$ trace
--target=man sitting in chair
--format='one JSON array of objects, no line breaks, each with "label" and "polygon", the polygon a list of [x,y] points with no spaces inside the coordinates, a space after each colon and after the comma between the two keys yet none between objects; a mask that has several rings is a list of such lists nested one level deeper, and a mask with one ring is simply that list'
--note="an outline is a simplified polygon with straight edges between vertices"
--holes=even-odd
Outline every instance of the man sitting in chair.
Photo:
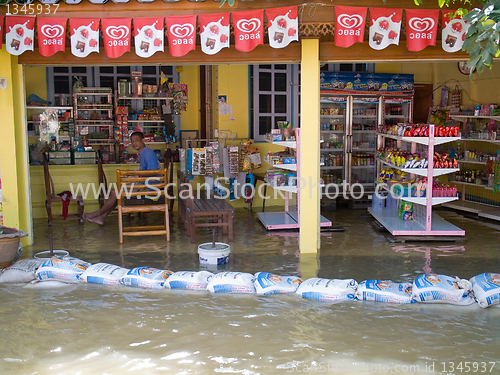
[{"label": "man sitting in chair", "polygon": [[[135,132],[131,134],[131,144],[134,149],[139,152],[140,160],[140,170],[156,170],[160,169],[160,164],[154,151],[145,145],[143,133],[139,132]],[[108,199],[100,209],[94,212],[86,214],[83,214],[83,218],[88,222],[102,225],[104,224],[104,220],[117,205],[117,200],[116,191],[112,189]]]}]

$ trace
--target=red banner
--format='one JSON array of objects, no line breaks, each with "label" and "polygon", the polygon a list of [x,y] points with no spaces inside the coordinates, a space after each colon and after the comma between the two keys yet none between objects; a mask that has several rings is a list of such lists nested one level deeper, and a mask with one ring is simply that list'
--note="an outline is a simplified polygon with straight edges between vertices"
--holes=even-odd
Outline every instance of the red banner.
[{"label": "red banner", "polygon": [[376,50],[381,50],[392,44],[399,45],[401,25],[402,15],[402,9],[378,8],[370,8],[370,17],[369,40],[370,47]]},{"label": "red banner", "polygon": [[99,18],[70,18],[69,24],[70,30],[70,41],[72,54],[77,57],[83,58],[89,55],[90,53],[95,52],[99,53]]},{"label": "red banner", "polygon": [[38,17],[37,19],[38,41],[39,51],[42,56],[53,56],[56,52],[65,50],[66,28],[67,18],[50,18]]},{"label": "red banner", "polygon": [[367,10],[367,7],[361,7],[339,6],[335,5],[335,45],[346,48],[357,42],[363,43],[365,22]]},{"label": "red banner", "polygon": [[410,51],[420,51],[430,45],[434,46],[436,41],[437,30],[439,14],[439,10],[410,9],[406,11],[406,17],[407,27],[406,31],[407,39],[407,49]]},{"label": "red banner", "polygon": [[164,17],[157,17],[155,18],[133,18],[134,28],[134,37],[136,54],[141,57],[146,58],[151,56],[158,51],[164,51]]},{"label": "red banner", "polygon": [[289,45],[293,41],[298,41],[298,15],[297,6],[290,7],[266,9],[266,15],[268,22],[268,33],[270,46],[274,48],[283,48]]},{"label": "red banner", "polygon": [[206,54],[213,55],[219,52],[223,48],[229,48],[230,44],[230,28],[229,24],[230,18],[230,12],[225,13],[215,14],[202,14],[198,15],[198,19],[200,27],[200,38],[202,51]]},{"label": "red banner", "polygon": [[235,38],[235,47],[238,51],[246,52],[252,51],[257,45],[263,44],[263,36],[264,32],[263,23],[264,10],[253,10],[252,11],[236,12],[232,13]]},{"label": "red banner", "polygon": [[116,58],[121,56],[126,52],[130,52],[131,24],[131,18],[106,18],[101,19],[104,47],[106,55],[111,58]]},{"label": "red banner", "polygon": [[6,16],[5,23],[5,35],[6,51],[13,55],[20,55],[26,51],[34,51],[34,33],[35,17]]},{"label": "red banner", "polygon": [[449,52],[456,52],[461,50],[464,42],[465,35],[468,30],[469,26],[465,21],[459,18],[450,19],[450,15],[452,15],[456,12],[453,10],[442,10],[442,47],[444,51]]},{"label": "red banner", "polygon": [[166,21],[170,55],[177,57],[184,56],[190,51],[195,49],[196,35],[196,15],[192,15],[190,16],[177,16],[165,17]]},{"label": "red banner", "polygon": [[[0,38],[3,34],[3,21],[4,17],[2,16],[0,16]],[[0,49],[2,49],[2,44],[3,44],[0,40]]]}]

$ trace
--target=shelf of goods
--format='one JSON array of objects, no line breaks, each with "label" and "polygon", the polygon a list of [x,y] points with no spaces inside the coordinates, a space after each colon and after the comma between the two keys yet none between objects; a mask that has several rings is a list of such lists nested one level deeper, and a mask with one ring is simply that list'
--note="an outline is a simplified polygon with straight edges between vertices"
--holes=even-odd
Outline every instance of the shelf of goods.
[{"label": "shelf of goods", "polygon": [[[113,94],[112,89],[102,88],[81,88],[74,92],[73,97],[75,116],[75,136],[89,136],[88,139],[94,139],[91,135],[97,135],[93,133],[107,133],[103,136],[108,139],[113,139],[113,128],[114,124],[113,117],[113,105],[112,98]],[[102,139],[102,134],[99,134],[99,139]]]},{"label": "shelf of goods", "polygon": [[[404,220],[398,217],[397,207],[380,207],[374,206],[368,209],[371,215],[395,237],[419,237],[417,238],[446,236],[451,237],[460,237],[465,235],[465,231],[446,221],[432,211],[432,206],[456,200],[459,198],[455,197],[432,197],[433,189],[431,187],[427,188],[425,197],[403,197],[402,200],[414,203],[413,210],[413,220]],[[390,138],[405,142],[409,142],[413,144],[420,144],[428,146],[428,155],[433,155],[432,160],[429,160],[428,167],[420,169],[409,169],[399,168],[389,163],[379,160],[378,161],[392,168],[399,169],[407,173],[416,174],[427,177],[427,181],[433,181],[433,177],[438,175],[451,173],[457,170],[456,168],[433,168],[434,162],[434,146],[438,144],[442,144],[459,140],[459,137],[434,137],[434,126],[432,123],[429,127],[429,137],[403,137],[378,133],[378,137],[382,139],[382,144],[386,144],[383,138]]]},{"label": "shelf of goods", "polygon": [[[41,106],[29,105],[25,108],[30,111],[31,115],[27,115],[28,132],[28,136],[38,136],[39,133],[37,125],[39,125],[41,121],[33,119],[38,117],[40,113],[46,111],[44,110],[51,109],[56,111],[65,117],[59,118],[59,122],[60,126],[59,132],[56,136],[57,142],[65,140],[69,140],[74,130],[71,124],[73,124],[73,106]],[[68,110],[70,114],[69,119],[62,112],[67,112]]]},{"label": "shelf of goods", "polygon": [[[299,209],[300,205],[300,191],[297,186],[282,186],[273,188],[290,193],[297,193],[297,210],[290,210],[289,203],[289,194],[285,194],[285,209],[281,212],[259,212],[257,215],[262,224],[269,230],[286,229],[298,229],[300,226],[300,213]],[[296,129],[295,132],[297,141],[288,141],[272,142],[273,144],[285,147],[292,148],[297,150],[297,164],[285,164],[273,165],[274,168],[279,168],[297,171],[297,182],[299,185],[300,177],[300,172],[297,166],[300,165],[300,129]],[[320,215],[320,227],[328,227],[332,226],[332,222]]]}]

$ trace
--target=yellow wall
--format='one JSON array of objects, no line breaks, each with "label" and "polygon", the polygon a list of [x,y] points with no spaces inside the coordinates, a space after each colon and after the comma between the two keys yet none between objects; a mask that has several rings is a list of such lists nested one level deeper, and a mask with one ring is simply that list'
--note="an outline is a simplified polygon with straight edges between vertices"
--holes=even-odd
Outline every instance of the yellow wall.
[{"label": "yellow wall", "polygon": [[25,68],[26,94],[28,98],[32,94],[37,94],[41,99],[47,100],[47,84],[46,67],[41,67],[30,66]]}]

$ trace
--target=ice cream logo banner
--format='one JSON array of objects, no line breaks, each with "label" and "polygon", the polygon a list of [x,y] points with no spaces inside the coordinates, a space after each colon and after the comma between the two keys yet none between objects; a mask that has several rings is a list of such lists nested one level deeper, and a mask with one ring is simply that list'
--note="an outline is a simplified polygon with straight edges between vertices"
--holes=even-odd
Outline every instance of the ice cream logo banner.
[{"label": "ice cream logo banner", "polygon": [[359,7],[339,6],[335,5],[335,36],[334,40],[336,46],[347,48],[357,42],[363,42],[364,34],[364,29],[367,10],[367,7]]},{"label": "ice cream logo banner", "polygon": [[[4,16],[0,16],[0,38],[3,34],[3,24]],[[2,49],[2,44],[0,41],[0,49]]]},{"label": "ice cream logo banner", "polygon": [[377,51],[384,49],[392,44],[399,45],[402,14],[402,9],[376,8],[370,8],[369,46]]},{"label": "ice cream logo banner", "polygon": [[297,6],[288,7],[269,9],[266,10],[266,14],[268,22],[268,27],[269,43],[272,48],[283,48],[289,45],[293,41],[298,41],[298,17]]},{"label": "ice cream logo banner", "polygon": [[13,55],[20,55],[26,51],[34,51],[34,33],[35,17],[6,16],[5,29],[6,35],[5,40],[7,53],[8,52]]},{"label": "ice cream logo banner", "polygon": [[263,44],[263,37],[264,31],[263,24],[264,10],[251,10],[253,11],[236,12],[232,14],[235,38],[235,47],[238,51],[245,52],[251,51],[258,45]]},{"label": "ice cream logo banner", "polygon": [[442,13],[442,23],[443,27],[442,32],[442,47],[444,51],[449,52],[456,52],[461,50],[464,43],[465,34],[467,33],[469,26],[465,21],[459,18],[450,19],[450,15],[452,15],[456,12],[452,10],[443,10]]},{"label": "ice cream logo banner", "polygon": [[106,18],[108,19],[101,19],[104,47],[106,55],[111,58],[116,58],[121,56],[125,53],[130,51],[130,40],[131,18]]},{"label": "ice cream logo banner", "polygon": [[165,17],[166,21],[168,36],[169,50],[171,55],[177,57],[184,56],[190,51],[195,49],[196,31],[196,14],[191,16],[179,16]]},{"label": "ice cream logo banner", "polygon": [[135,51],[138,56],[145,58],[151,57],[155,53],[159,51],[164,51],[164,17],[160,17],[156,18],[133,18],[134,30]]},{"label": "ice cream logo banner", "polygon": [[430,45],[434,46],[436,42],[437,29],[439,14],[439,10],[420,10],[410,9],[412,10],[406,10],[407,30],[406,28],[407,42],[407,49],[410,51],[420,51]]},{"label": "ice cream logo banner", "polygon": [[99,18],[70,18],[69,24],[70,30],[70,42],[72,54],[77,57],[83,58],[89,55],[90,53],[95,52],[99,53]]},{"label": "ice cream logo banner", "polygon": [[200,26],[200,34],[201,48],[204,53],[209,55],[213,55],[219,52],[223,48],[229,48],[230,44],[230,26],[229,28],[230,13],[212,14],[203,14],[198,15],[198,18]]},{"label": "ice cream logo banner", "polygon": [[56,52],[65,50],[65,44],[66,28],[67,18],[46,18],[40,17],[37,19],[38,41],[39,51],[42,56],[53,56]]}]

